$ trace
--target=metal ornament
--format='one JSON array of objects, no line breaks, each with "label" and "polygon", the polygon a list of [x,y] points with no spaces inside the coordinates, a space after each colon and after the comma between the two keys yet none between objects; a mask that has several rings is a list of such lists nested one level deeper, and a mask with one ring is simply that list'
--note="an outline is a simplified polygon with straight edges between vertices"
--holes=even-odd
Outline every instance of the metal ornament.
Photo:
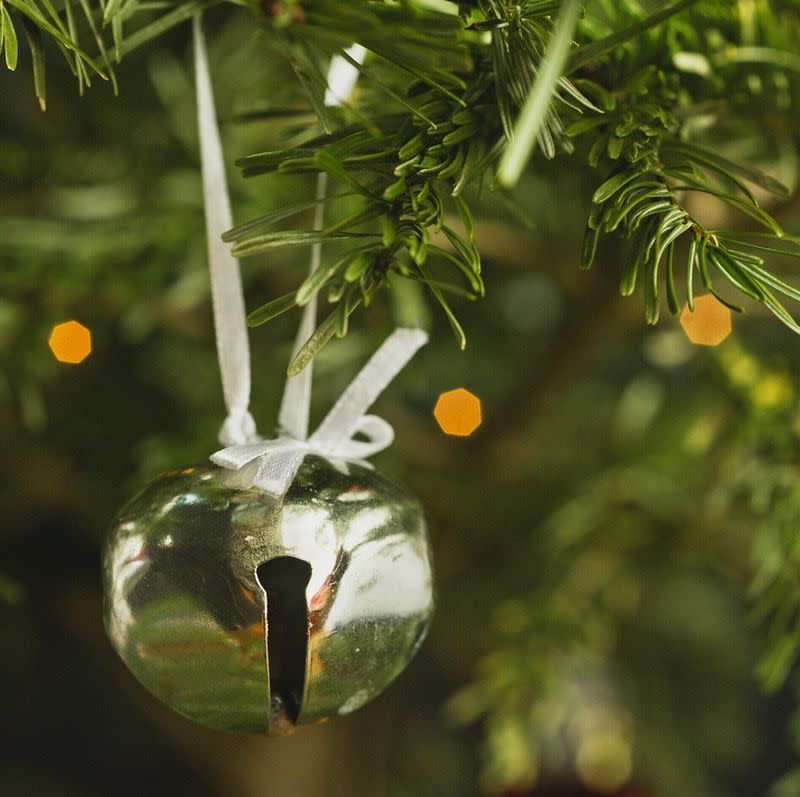
[{"label": "metal ornament", "polygon": [[[382,691],[406,666],[425,637],[434,606],[431,561],[424,516],[417,502],[362,461],[392,443],[392,426],[366,411],[428,337],[420,330],[396,329],[337,400],[314,433],[308,434],[312,366],[288,379],[279,416],[279,436],[268,441],[259,436],[249,409],[250,391],[249,347],[239,267],[219,236],[232,225],[222,154],[200,18],[194,17],[198,119],[211,284],[219,363],[228,415],[219,435],[224,448],[212,455],[213,465],[189,468],[160,476],[124,507],[111,529],[104,555],[105,626],[114,648],[141,683],[174,710],[208,727],[235,731],[283,734],[302,724],[353,711]],[[354,44],[346,59],[335,55],[330,68],[330,105],[349,94],[366,51]],[[315,328],[315,300],[305,306],[295,351]],[[312,270],[320,260],[319,244],[312,249]],[[318,179],[318,198],[324,197],[325,178]]]},{"label": "metal ornament", "polygon": [[242,488],[242,473],[209,465],[170,472],[156,479],[124,507],[113,525],[104,554],[105,625],[114,648],[139,681],[156,696],[180,714],[211,728],[245,732],[283,734],[302,724],[352,712],[380,693],[406,667],[425,637],[434,608],[432,568],[424,514],[416,501],[374,470],[352,463],[344,471],[321,457],[306,456],[288,493],[281,499],[255,488]]}]

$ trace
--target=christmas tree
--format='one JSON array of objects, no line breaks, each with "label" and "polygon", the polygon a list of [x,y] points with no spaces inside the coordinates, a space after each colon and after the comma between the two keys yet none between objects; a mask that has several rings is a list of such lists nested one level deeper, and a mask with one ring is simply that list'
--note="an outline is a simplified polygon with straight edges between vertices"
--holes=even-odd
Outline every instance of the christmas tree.
[{"label": "christmas tree", "polygon": [[[797,213],[800,5],[796,0],[572,0],[191,2],[0,0],[0,259],[0,424],[3,525],[0,588],[7,690],[0,786],[8,794],[443,795],[649,795],[661,797],[799,795],[797,659],[800,648],[798,568],[800,409],[795,363],[800,362]],[[222,735],[187,722],[147,695],[114,657],[102,629],[98,560],[109,521],[126,497],[158,472],[209,459],[224,412],[215,360],[196,116],[190,20],[202,13],[236,223],[223,237],[242,262],[253,365],[253,415],[276,418],[284,379],[315,362],[314,416],[323,415],[386,333],[396,326],[429,328],[432,340],[376,407],[395,429],[396,443],[375,461],[418,496],[428,515],[437,577],[437,617],[417,659],[392,688],[359,712],[280,740]],[[339,103],[327,102],[327,69],[334,56],[360,73],[355,91]],[[322,306],[318,326],[297,353],[291,346],[301,310],[315,296]],[[308,250],[319,243],[323,256],[309,276]],[[320,172],[329,179],[325,198],[314,189]]]}]

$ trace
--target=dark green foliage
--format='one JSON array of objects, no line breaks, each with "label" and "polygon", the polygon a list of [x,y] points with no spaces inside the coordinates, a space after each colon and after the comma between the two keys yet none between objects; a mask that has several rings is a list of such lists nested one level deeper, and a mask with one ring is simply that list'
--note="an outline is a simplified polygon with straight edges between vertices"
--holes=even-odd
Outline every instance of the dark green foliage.
[{"label": "dark green foliage", "polygon": [[[482,171],[488,157],[479,111],[490,83],[484,78],[467,85],[453,82],[453,88],[447,91],[418,80],[405,93],[411,115],[388,114],[371,120],[376,129],[390,131],[377,136],[364,129],[344,128],[339,133],[287,150],[253,155],[238,161],[246,177],[267,172],[298,173],[324,171],[344,184],[361,199],[361,208],[337,223],[319,231],[263,233],[270,220],[263,219],[232,231],[227,238],[235,243],[233,251],[239,255],[256,254],[268,247],[350,239],[356,244],[342,256],[322,263],[297,291],[297,304],[302,304],[322,289],[331,301],[343,303],[338,330],[341,335],[346,327],[344,321],[362,300],[367,305],[374,292],[392,272],[427,283],[437,301],[442,304],[463,347],[465,337],[442,292],[442,288],[475,297],[483,295],[479,252],[476,246],[469,207],[460,194],[469,182]],[[432,258],[457,269],[462,284],[434,281],[425,265]],[[457,213],[466,232],[465,238],[445,222],[446,205],[441,195],[443,187],[450,196],[450,208]],[[380,233],[360,233],[353,228],[378,220]],[[430,241],[431,232],[440,234],[449,249]]]},{"label": "dark green foliage", "polygon": [[[503,172],[503,182],[514,181],[535,137],[540,152],[549,159],[577,148],[590,165],[608,176],[593,197],[581,266],[592,265],[601,234],[616,232],[631,240],[620,287],[624,295],[643,285],[647,323],[657,322],[664,290],[671,313],[679,310],[681,283],[691,306],[696,284],[738,309],[737,301],[718,292],[714,276],[765,306],[793,330],[797,326],[772,291],[793,296],[783,281],[770,273],[763,259],[706,228],[684,202],[696,192],[723,202],[781,239],[783,232],[747,184],[785,196],[787,190],[775,179],[716,152],[714,127],[743,137],[758,123],[753,112],[793,117],[797,64],[791,45],[799,17],[779,6],[678,2],[646,10],[632,3],[600,3],[582,18],[562,75],[538,80],[554,37],[554,20],[562,6],[559,2],[490,0],[455,5],[406,2],[401,4],[313,1],[249,9],[288,60],[319,122],[301,145],[240,159],[244,174],[326,172],[363,199],[347,220],[315,232],[266,232],[272,220],[264,218],[231,232],[235,253],[244,257],[272,248],[375,236],[375,242],[321,267],[311,284],[344,305],[337,328],[341,335],[356,304],[367,303],[391,272],[428,284],[450,319],[462,347],[466,339],[442,291],[476,297],[483,295],[479,254],[472,235],[465,239],[445,221],[448,195],[459,200],[455,209],[463,222],[471,215],[463,190],[488,181],[504,148],[515,164]],[[95,11],[82,0],[78,6],[98,47],[103,73],[115,80],[101,29],[109,28],[116,58],[161,34],[205,6],[192,1],[157,16],[136,0],[112,0]],[[325,60],[356,40],[371,52],[358,98],[342,111],[324,107]],[[70,3],[61,15],[46,4],[51,22],[20,0],[14,0],[40,31],[52,35],[68,54],[80,81],[89,81],[85,65],[95,63],[81,57]],[[38,37],[31,37],[38,95],[44,103],[44,57]],[[16,62],[15,26],[2,7],[8,65]],[[457,281],[436,278],[427,266],[429,256],[461,273]]]},{"label": "dark green foliage", "polygon": [[[777,180],[753,168],[721,155],[707,129],[737,130],[744,139],[754,128],[757,112],[770,113],[771,102],[760,89],[766,81],[789,88],[796,76],[776,68],[773,47],[786,41],[784,31],[778,34],[773,19],[763,13],[751,20],[741,20],[741,29],[731,25],[736,15],[714,11],[714,28],[701,24],[711,12],[707,4],[697,4],[694,27],[678,15],[657,37],[633,41],[609,57],[605,79],[592,78],[605,85],[597,98],[605,113],[573,122],[567,132],[576,139],[593,139],[585,154],[591,166],[616,162],[611,174],[595,193],[589,217],[582,266],[587,267],[593,262],[599,233],[621,232],[630,242],[619,290],[624,294],[632,293],[639,279],[643,286],[646,321],[656,323],[660,312],[662,287],[666,287],[668,307],[673,314],[680,309],[675,272],[682,262],[685,299],[691,308],[697,284],[735,310],[742,308],[719,292],[711,276],[721,277],[735,290],[763,304],[794,332],[800,329],[774,294],[773,290],[796,300],[798,293],[766,268],[762,253],[732,234],[708,229],[686,203],[691,194],[702,194],[726,205],[749,221],[766,230],[776,253],[797,256],[796,240],[785,235],[777,221],[762,207],[751,185],[780,197],[788,196],[788,189]],[[750,112],[734,123],[731,99],[740,100],[740,79],[721,78],[703,54],[712,41],[716,49],[743,50],[754,60],[748,75]],[[743,48],[739,40],[746,29],[749,38],[763,36],[763,48]],[[692,131],[702,127],[704,145],[691,140]],[[707,40],[698,39],[698,31],[706,31]]]},{"label": "dark green foliage", "polygon": [[[673,260],[675,246],[684,235],[690,239],[685,262],[685,298],[689,306],[694,307],[695,274],[699,275],[702,289],[713,294],[722,302],[738,312],[742,310],[718,293],[712,282],[711,271],[728,281],[734,288],[764,305],[795,332],[800,330],[786,309],[775,298],[770,288],[796,300],[800,298],[800,293],[764,269],[764,259],[755,251],[746,251],[761,245],[748,239],[739,240],[735,233],[708,231],[680,204],[677,193],[697,192],[712,196],[751,218],[769,231],[767,240],[782,239],[788,246],[772,250],[780,254],[800,257],[797,239],[786,236],[771,215],[762,210],[741,177],[778,193],[785,193],[785,189],[766,176],[749,169],[742,169],[710,152],[691,145],[665,143],[661,148],[661,162],[646,169],[640,166],[617,172],[599,187],[594,194],[581,266],[588,268],[593,261],[598,233],[620,230],[632,242],[620,285],[622,295],[632,294],[640,277],[644,281],[645,311],[648,323],[656,323],[660,313],[661,264],[667,262],[666,283],[670,313],[676,314],[680,309],[675,283]],[[713,188],[708,173],[720,175],[734,185],[739,194]]]}]

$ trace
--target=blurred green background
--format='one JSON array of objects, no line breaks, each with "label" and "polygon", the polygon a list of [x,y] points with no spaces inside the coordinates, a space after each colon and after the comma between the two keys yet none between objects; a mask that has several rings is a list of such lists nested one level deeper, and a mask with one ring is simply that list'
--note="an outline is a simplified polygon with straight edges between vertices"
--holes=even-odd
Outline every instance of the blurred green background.
[{"label": "blurred green background", "polygon": [[[410,668],[384,696],[354,715],[277,740],[220,735],[185,722],[148,696],[111,652],[101,624],[99,551],[114,511],[146,480],[164,470],[206,460],[223,416],[210,310],[187,29],[180,29],[120,66],[121,97],[99,84],[80,100],[63,65],[49,69],[48,110],[40,113],[25,62],[14,76],[0,69],[0,616],[2,625],[0,795],[208,795],[454,797],[480,794],[654,797],[754,797],[777,785],[779,797],[800,794],[800,779],[791,776],[794,691],[790,673],[798,644],[797,453],[800,430],[797,389],[800,342],[757,307],[734,319],[734,333],[716,348],[691,345],[675,318],[646,329],[638,302],[617,294],[619,244],[607,240],[591,273],[577,271],[580,237],[593,186],[577,157],[535,163],[514,194],[515,214],[489,190],[474,202],[488,298],[457,307],[470,343],[460,354],[439,311],[412,310],[433,328],[432,341],[375,406],[398,432],[394,446],[374,459],[377,466],[418,495],[428,511],[437,568],[439,608],[429,639]],[[296,79],[248,22],[233,18],[208,36],[228,159],[282,144],[283,131],[268,122],[236,122],[236,114],[280,96],[298,102]],[[321,354],[316,371],[315,412],[323,413],[413,300],[401,290],[387,293]],[[264,430],[275,417],[298,314],[290,313],[252,332],[254,413]],[[230,166],[236,221],[313,196],[313,179],[268,176],[243,181]],[[242,263],[249,309],[292,289],[305,271],[307,252],[283,250]],[[439,393],[462,385],[481,398],[485,422],[468,440],[444,436],[431,413]],[[53,324],[77,318],[93,332],[93,353],[77,367],[56,363],[46,343]],[[788,230],[800,229],[797,201],[772,209]]]}]

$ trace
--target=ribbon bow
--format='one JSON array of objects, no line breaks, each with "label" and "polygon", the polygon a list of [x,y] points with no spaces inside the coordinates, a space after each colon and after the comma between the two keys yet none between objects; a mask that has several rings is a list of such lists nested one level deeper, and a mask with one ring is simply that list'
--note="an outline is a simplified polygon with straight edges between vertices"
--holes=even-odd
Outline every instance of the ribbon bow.
[{"label": "ribbon bow", "polygon": [[[306,455],[315,454],[335,463],[359,462],[390,445],[395,435],[391,426],[379,417],[365,414],[369,407],[427,339],[426,333],[416,329],[397,329],[375,353],[310,437],[308,432],[312,371],[310,364],[298,374],[287,379],[279,416],[280,437],[270,440],[259,439],[249,408],[250,390],[249,351],[239,264],[222,242],[221,235],[232,223],[223,159],[200,15],[194,17],[195,60],[200,148],[212,294],[219,363],[228,415],[220,433],[220,442],[227,446],[210,457],[215,464],[237,471],[258,460],[258,468],[249,483],[276,496],[285,495]],[[366,50],[356,43],[347,49],[348,59],[336,54],[330,65],[325,105],[341,105],[353,90]],[[316,296],[306,304],[295,343],[295,354],[314,330],[316,314]],[[326,185],[326,173],[318,174],[315,225],[320,229]],[[312,249],[310,272],[320,264],[321,249],[318,243]],[[366,440],[354,439],[360,433]]]},{"label": "ribbon bow", "polygon": [[[281,496],[288,490],[305,456],[315,454],[335,463],[356,462],[369,466],[365,459],[389,446],[395,437],[391,425],[381,418],[365,413],[378,396],[427,340],[427,334],[419,329],[399,328],[384,342],[344,392],[314,433],[306,439],[283,435],[275,439],[227,447],[212,455],[210,460],[223,467],[240,470],[258,459],[259,465],[251,484],[266,492]],[[354,439],[357,434],[364,436],[366,440]]]}]

